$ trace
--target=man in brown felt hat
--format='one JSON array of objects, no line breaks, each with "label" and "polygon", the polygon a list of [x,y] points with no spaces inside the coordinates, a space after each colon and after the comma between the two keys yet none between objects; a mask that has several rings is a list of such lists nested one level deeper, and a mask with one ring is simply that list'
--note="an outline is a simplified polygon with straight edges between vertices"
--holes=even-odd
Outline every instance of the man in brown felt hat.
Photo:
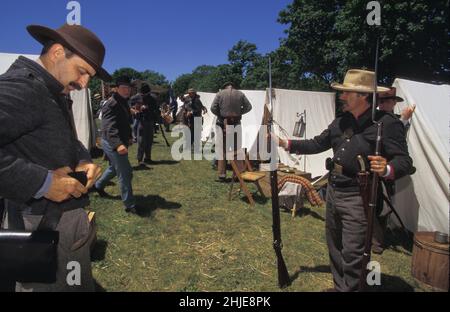
[{"label": "man in brown felt hat", "polygon": [[[396,87],[392,87],[387,91],[379,94],[378,99],[378,104],[379,110],[385,111],[390,113],[394,113],[394,108],[398,101],[403,103],[404,99],[396,95]],[[413,106],[408,106],[402,110],[401,115],[396,116],[401,120],[405,127],[407,132],[410,126],[410,120],[416,108],[415,104],[411,105]]]},{"label": "man in brown felt hat", "polygon": [[[363,157],[365,167],[374,174],[378,174],[382,179],[392,180],[400,178],[408,173],[413,163],[408,152],[402,123],[392,114],[380,111],[376,115],[376,120],[383,122],[382,156],[372,156],[375,150],[376,126],[373,122],[371,109],[375,76],[374,72],[356,69],[347,71],[343,84],[333,83],[332,88],[341,91],[340,99],[343,104],[344,114],[336,118],[323,133],[310,140],[295,140],[289,141],[280,139],[279,144],[291,153],[306,154],[315,154],[323,152],[332,148],[335,156],[327,161],[327,167],[329,174],[326,204],[326,237],[330,260],[331,271],[333,275],[335,291],[359,291],[359,280],[364,271],[362,267],[367,221],[357,178],[357,173],[362,169],[358,159],[359,155]],[[387,88],[377,87],[377,92],[387,92]]]},{"label": "man in brown felt hat", "polygon": [[[50,284],[36,283],[16,283],[16,291],[94,291],[94,286],[91,268],[89,244],[93,234],[84,207],[89,205],[88,189],[92,187],[101,173],[100,168],[92,162],[88,152],[77,139],[72,117],[68,108],[67,96],[70,91],[87,87],[90,78],[96,76],[104,80],[110,81],[110,76],[102,67],[105,54],[105,47],[95,34],[83,27],[65,25],[55,30],[42,26],[27,26],[28,33],[44,46],[40,57],[35,61],[20,56],[4,75],[0,75],[0,190],[0,197],[5,198],[8,216],[19,212],[19,216],[14,224],[9,219],[5,219],[2,227],[12,230],[22,230],[33,231],[37,229],[42,218],[51,211],[59,213],[50,220],[59,234],[56,281]],[[70,263],[79,265],[79,276],[69,283]],[[79,173],[76,179],[70,176],[73,172]]]}]

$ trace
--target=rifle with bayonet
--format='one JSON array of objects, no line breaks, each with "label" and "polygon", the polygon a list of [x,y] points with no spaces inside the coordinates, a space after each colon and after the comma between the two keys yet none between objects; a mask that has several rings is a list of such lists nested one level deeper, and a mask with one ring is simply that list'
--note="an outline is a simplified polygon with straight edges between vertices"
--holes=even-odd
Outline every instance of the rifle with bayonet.
[{"label": "rifle with bayonet", "polygon": [[[290,277],[284,260],[282,254],[282,248],[280,216],[279,208],[278,189],[277,167],[275,164],[275,168],[271,168],[270,178],[271,186],[272,213],[273,223],[272,230],[273,228],[273,247],[275,251],[277,259],[278,279],[279,287],[284,288],[290,284]],[[271,110],[268,122],[268,147],[271,158],[271,162],[277,164],[278,161],[276,148],[272,148],[272,140],[271,135],[273,127],[273,114],[272,91],[272,83],[271,60],[269,57],[269,98]]]},{"label": "rifle with bayonet", "polygon": [[[363,195],[363,202],[367,218],[367,228],[365,240],[364,254],[363,255],[361,270],[362,270],[359,285],[359,290],[363,292],[367,284],[367,265],[370,261],[372,244],[373,226],[378,198],[378,193],[379,177],[377,173],[373,173],[370,185],[370,192],[367,197],[367,191],[366,189]],[[377,93],[378,63],[379,40],[377,37],[375,59],[375,71],[373,96],[372,111],[372,122],[376,125],[377,129],[375,149],[375,156],[380,156],[382,135],[382,122],[376,121]],[[361,189],[364,187],[360,181]],[[367,176],[365,180],[369,180]],[[362,170],[366,171],[365,169],[361,168]],[[368,197],[369,201],[366,201]]]}]

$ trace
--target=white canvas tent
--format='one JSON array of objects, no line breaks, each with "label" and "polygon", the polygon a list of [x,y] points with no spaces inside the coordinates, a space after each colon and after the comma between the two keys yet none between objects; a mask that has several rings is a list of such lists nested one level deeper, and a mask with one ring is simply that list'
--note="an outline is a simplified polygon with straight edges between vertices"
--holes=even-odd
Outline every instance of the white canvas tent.
[{"label": "white canvas tent", "polygon": [[[78,138],[89,151],[95,144],[96,129],[92,114],[91,99],[89,90],[83,90],[71,92],[71,97],[74,102],[72,108]],[[17,58],[22,55],[32,60],[35,60],[40,56],[36,55],[14,54],[0,53],[0,75],[7,71],[8,69]]]},{"label": "white canvas tent", "polygon": [[88,151],[95,147],[96,141],[96,131],[97,133],[96,125],[94,121],[91,100],[91,93],[89,89],[85,89],[78,91],[73,91],[69,94],[73,102],[72,109],[74,120],[78,138],[81,143],[86,147]]},{"label": "white canvas tent", "polygon": [[[324,92],[314,92],[274,89],[274,120],[289,133],[292,134],[295,124],[298,119],[297,114],[306,110],[308,115],[307,118],[307,134],[306,138],[311,138],[319,134],[328,127],[328,126],[335,117],[335,94]],[[268,102],[268,91],[257,91],[241,90],[249,100],[252,105],[252,111],[244,115],[241,122],[242,130],[242,146],[249,151],[256,150],[259,128],[262,124],[264,116],[264,109]],[[204,122],[202,132],[202,141],[206,142],[212,138],[212,134],[215,130],[216,117],[210,111],[211,106],[216,94],[214,93],[198,92],[203,105],[208,109],[208,114],[204,115]],[[318,155],[310,156],[306,156],[306,171],[311,172],[313,176],[320,176],[326,173],[325,164],[325,159],[331,156],[333,152],[329,151]],[[279,149],[280,161],[285,164],[303,170],[304,169],[304,157],[300,162],[296,161],[300,156],[291,155],[282,149]],[[279,127],[275,125],[275,133],[281,137],[284,136]],[[179,109],[183,103],[179,101]]]},{"label": "white canvas tent", "polygon": [[21,55],[30,59],[35,60],[38,58],[38,55],[15,54],[5,53],[0,53],[0,74],[1,74],[5,73],[16,59]]},{"label": "white canvas tent", "polygon": [[[306,109],[306,130],[305,137],[301,139],[310,139],[322,133],[335,118],[335,93],[301,91],[278,89],[274,89],[273,94],[273,117],[276,123],[274,128],[275,134],[282,138],[296,139],[293,135],[295,124],[299,119],[298,114],[303,113]],[[290,154],[281,148],[278,148],[281,163],[311,173],[313,177],[326,174],[325,163],[326,158],[332,157],[332,153],[331,149],[323,153],[314,155],[304,155],[302,156]],[[287,133],[280,129],[283,128]],[[306,161],[306,171],[305,168],[305,159]]]},{"label": "white canvas tent", "polygon": [[416,104],[416,109],[411,121],[411,126],[407,138],[409,152],[417,171],[414,175],[400,179],[396,185],[396,194],[394,203],[406,227],[411,231],[440,231],[449,234],[449,198],[450,172],[449,157],[450,153],[449,144],[450,91],[450,85],[435,85],[400,79],[396,79],[393,86],[397,88],[397,94],[406,100],[396,105],[396,113],[400,113],[402,109],[408,105]]},{"label": "white canvas tent", "polygon": [[[250,150],[256,144],[259,128],[261,125],[263,120],[266,91],[259,91],[239,90],[244,93],[252,105],[252,109],[248,114],[243,115],[241,123],[242,129],[242,147]],[[216,117],[211,111],[211,106],[217,93],[198,92],[200,99],[205,107],[208,109],[208,113],[202,116],[204,119],[202,131],[202,141],[205,142],[212,140],[212,134],[215,133]],[[183,104],[178,99],[179,108],[180,110]]]},{"label": "white canvas tent", "polygon": [[[201,138],[202,142],[206,142],[211,139],[211,134],[213,130],[214,132],[215,119],[216,117],[211,113],[210,109],[216,93],[198,92],[200,99],[204,106],[208,109],[208,113],[203,115],[203,121],[202,134]],[[178,109],[177,114],[183,108],[184,104],[180,99],[177,99],[178,107]]]},{"label": "white canvas tent", "polygon": [[200,99],[205,107],[208,109],[208,113],[204,115],[203,116],[204,119],[202,131],[202,142],[206,142],[211,139],[211,134],[214,130],[215,129],[216,117],[211,111],[211,106],[216,94],[215,93],[199,92],[198,93]]},{"label": "white canvas tent", "polygon": [[[266,91],[258,91],[240,90],[245,94],[252,106],[252,110],[248,113],[242,116],[241,124],[242,130],[242,147],[250,151],[256,143],[258,134],[259,127],[261,126],[263,120]],[[199,93],[203,99],[203,104],[209,109],[209,114],[212,118],[207,121],[212,122],[207,125],[206,122],[202,132],[202,139],[208,140],[215,131],[215,126],[217,117],[210,112],[211,106],[216,94],[214,93]]]},{"label": "white canvas tent", "polygon": [[242,146],[249,151],[253,149],[256,150],[257,143],[258,137],[258,131],[263,121],[264,116],[264,112],[266,97],[266,91],[251,91],[243,90],[242,92],[244,93],[252,105],[252,111],[247,114],[243,115],[242,120],[242,131],[243,135],[242,142]]}]

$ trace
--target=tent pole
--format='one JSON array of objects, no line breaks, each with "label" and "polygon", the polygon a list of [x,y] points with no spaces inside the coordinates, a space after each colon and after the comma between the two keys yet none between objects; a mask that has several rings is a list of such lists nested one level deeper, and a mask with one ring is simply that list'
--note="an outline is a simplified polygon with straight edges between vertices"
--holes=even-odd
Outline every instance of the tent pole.
[{"label": "tent pole", "polygon": [[[307,138],[307,123],[306,108],[304,111],[305,128],[305,141]],[[306,173],[306,160],[307,156],[305,154],[304,156],[304,173]]]}]

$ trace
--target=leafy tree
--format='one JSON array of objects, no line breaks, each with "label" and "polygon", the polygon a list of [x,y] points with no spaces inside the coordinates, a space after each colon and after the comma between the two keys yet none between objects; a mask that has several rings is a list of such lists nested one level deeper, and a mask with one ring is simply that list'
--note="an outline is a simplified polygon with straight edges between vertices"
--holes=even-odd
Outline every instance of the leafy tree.
[{"label": "leafy tree", "polygon": [[228,59],[230,63],[236,71],[238,73],[244,78],[246,77],[249,71],[253,68],[255,61],[262,56],[256,52],[257,48],[255,44],[242,40],[241,40],[236,43],[228,53]]},{"label": "leafy tree", "polygon": [[[380,36],[380,73],[383,81],[390,84],[395,77],[403,76],[413,79],[432,81],[443,81],[449,78],[450,71],[448,41],[449,37],[448,24],[449,1],[440,0],[436,1],[417,0],[413,1],[386,1],[380,1],[382,9],[382,25],[378,28],[370,27],[365,23],[357,23],[352,27],[357,27],[356,32],[352,30],[342,21],[350,16],[357,15],[365,11],[365,6],[355,2],[351,2],[346,5],[346,9],[341,12],[336,24],[337,29],[345,37],[356,42],[358,50],[363,51],[369,49],[374,46],[376,36]],[[349,58],[355,65],[373,67],[374,52],[368,62],[363,53]],[[343,42],[339,42],[335,45],[342,48]]]},{"label": "leafy tree", "polygon": [[192,78],[193,78],[189,86],[198,90],[208,92],[214,88],[212,82],[210,78],[214,74],[216,70],[216,66],[205,65],[201,65],[196,68],[192,73]]},{"label": "leafy tree", "polygon": [[180,97],[178,96],[184,95],[187,89],[189,89],[193,80],[193,75],[191,74],[183,74],[177,78],[173,84],[173,89],[175,96]]},{"label": "leafy tree", "polygon": [[373,68],[376,37],[380,37],[380,80],[389,85],[395,77],[403,76],[411,79],[439,81],[448,81],[449,75],[448,38],[448,0],[429,1],[425,0],[405,1],[380,1],[382,11],[381,26],[369,26],[366,21],[366,17],[369,12],[366,8],[367,1],[363,0],[344,1],[340,0],[324,1],[302,0],[295,1],[279,14],[279,23],[290,25],[286,37],[281,43],[279,54],[286,58],[278,64],[286,70],[284,82],[288,85],[296,85],[296,79],[301,84],[315,80],[314,86],[327,85],[333,80],[341,80],[350,67]]},{"label": "leafy tree", "polygon": [[279,88],[328,91],[331,81],[341,81],[349,68],[362,68],[373,69],[374,63],[376,38],[380,38],[379,65],[379,80],[387,86],[397,77],[436,82],[445,82],[450,80],[450,64],[448,44],[449,33],[448,22],[449,0],[416,0],[412,1],[400,0],[396,1],[380,0],[381,8],[381,26],[368,26],[366,19],[370,11],[366,8],[368,0],[329,0],[325,1],[305,0],[294,0],[279,15],[279,22],[288,26],[285,38],[281,39],[279,48],[266,55],[259,54],[255,44],[242,40],[238,41],[228,52],[229,63],[217,66],[199,66],[190,74],[180,76],[174,87],[178,95],[190,87],[203,91],[216,92],[225,81],[232,81],[244,89],[265,89],[268,85],[268,55],[272,57],[272,74],[273,86]]},{"label": "leafy tree", "polygon": [[224,83],[228,82],[232,82],[237,85],[239,85],[241,81],[241,76],[235,72],[232,65],[228,64],[219,65],[213,69],[210,75],[204,76],[202,80],[198,81],[196,88],[199,90],[207,92],[218,92],[222,87]]},{"label": "leafy tree", "polygon": [[88,88],[90,89],[91,93],[91,98],[93,111],[95,114],[98,110],[100,106],[100,103],[101,99],[94,99],[94,95],[97,94],[102,95],[101,84],[101,80],[95,77],[89,81]]},{"label": "leafy tree", "polygon": [[192,73],[195,80],[198,80],[204,78],[204,77],[212,74],[215,70],[216,69],[215,66],[207,65],[201,65],[194,69],[194,70]]},{"label": "leafy tree", "polygon": [[249,66],[241,84],[241,89],[252,90],[265,90],[268,86],[268,56],[257,55],[253,60],[251,66]]},{"label": "leafy tree", "polygon": [[239,85],[242,79],[240,75],[235,72],[233,66],[229,64],[217,65],[219,66],[202,65],[196,68],[192,73],[179,76],[173,84],[173,89],[176,95],[179,96],[185,93],[187,89],[192,88],[205,92],[218,92],[224,83],[230,81],[238,85]]},{"label": "leafy tree", "polygon": [[[129,76],[132,80],[137,79],[142,80],[146,80],[151,85],[156,86],[154,85],[165,87],[163,88],[168,89],[168,82],[165,76],[159,73],[152,70],[147,70],[140,72],[132,68],[121,68],[112,73],[113,81],[119,77],[125,75]],[[101,80],[97,78],[94,78],[90,80],[88,87],[91,91],[91,95],[93,96],[96,94],[102,94],[101,85]],[[97,111],[100,101],[92,99],[94,100],[92,100],[94,111]],[[167,97],[166,94],[162,93],[161,97]]]},{"label": "leafy tree", "polygon": [[92,96],[96,94],[100,94],[101,96],[101,80],[95,77],[89,81],[88,87],[91,91]]},{"label": "leafy tree", "polygon": [[169,84],[169,83],[166,77],[163,75],[159,73],[152,70],[146,70],[142,72],[141,73],[142,79],[148,82],[149,84],[154,85],[165,86]]},{"label": "leafy tree", "polygon": [[143,80],[144,77],[143,77],[142,73],[132,68],[119,68],[121,69],[117,69],[112,75],[113,79],[114,80],[121,76],[125,76],[123,75],[130,77],[131,80],[140,79],[138,80]]}]

